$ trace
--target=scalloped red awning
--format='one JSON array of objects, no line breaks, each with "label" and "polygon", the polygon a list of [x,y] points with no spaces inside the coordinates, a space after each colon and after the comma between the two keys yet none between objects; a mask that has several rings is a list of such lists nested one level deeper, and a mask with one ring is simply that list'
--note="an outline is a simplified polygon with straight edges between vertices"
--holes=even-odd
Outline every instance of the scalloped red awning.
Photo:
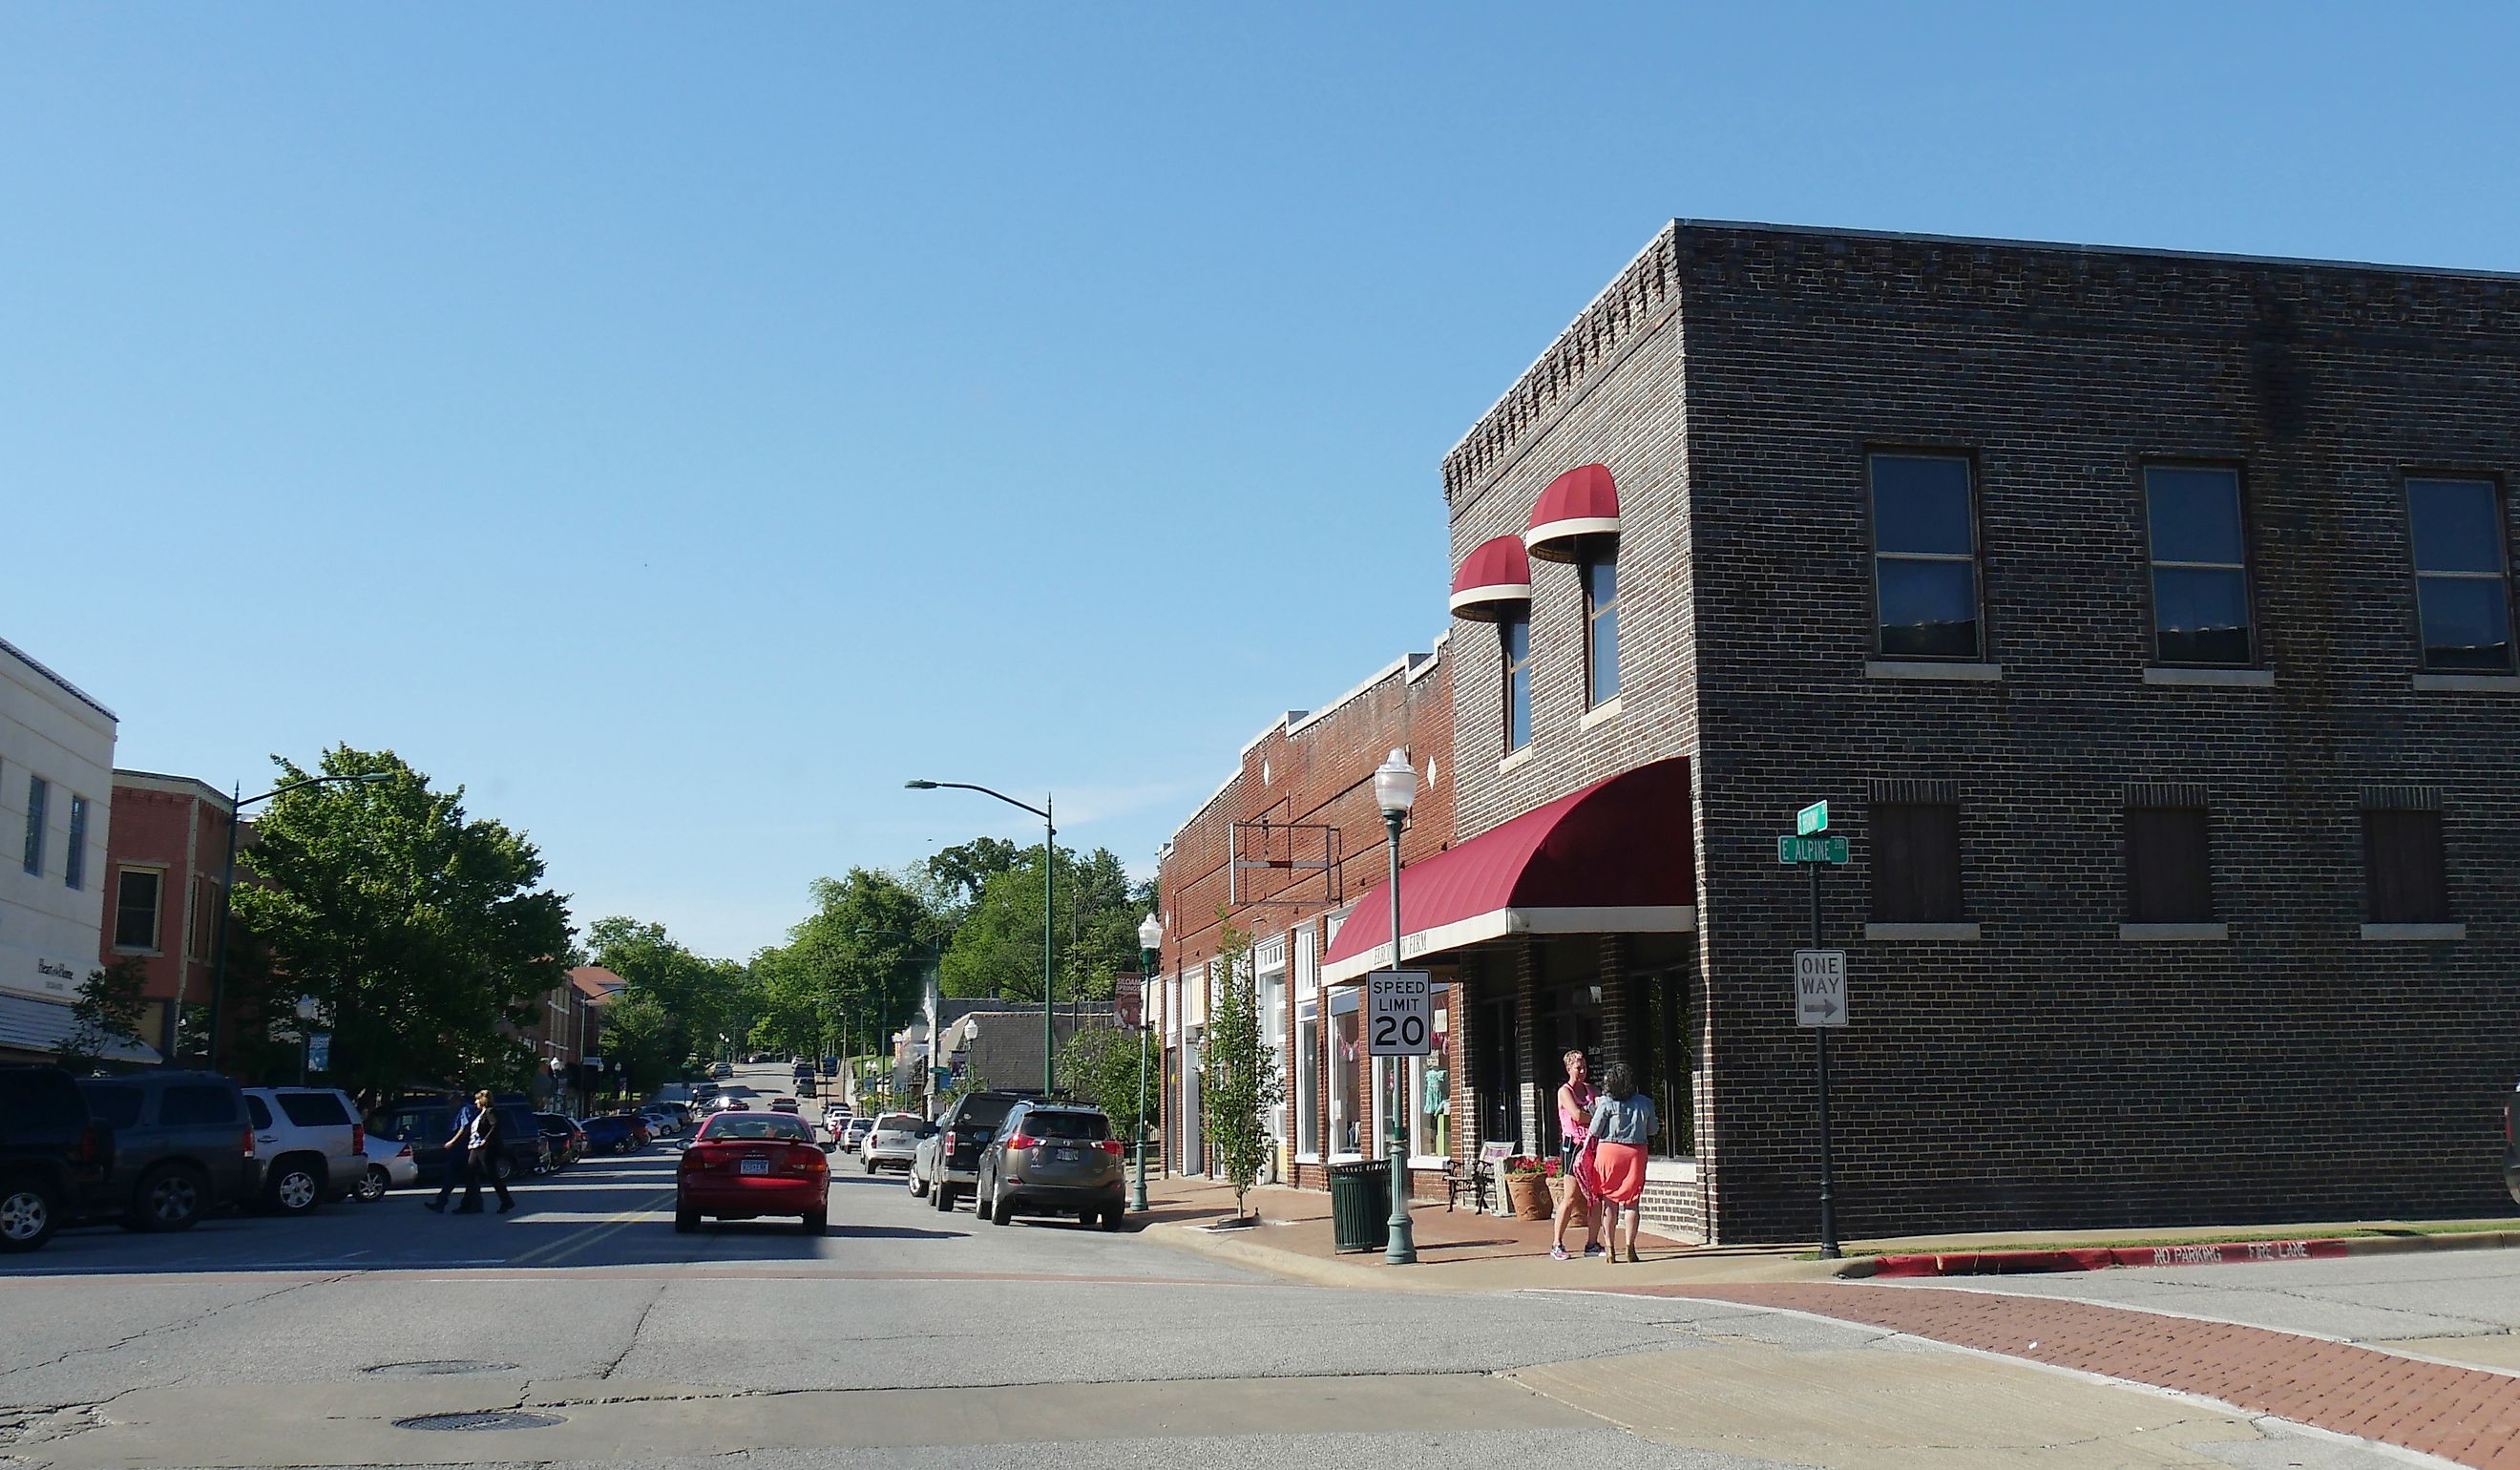
[{"label": "scalloped red awning", "polygon": [[[1405,869],[1400,880],[1404,961],[1512,934],[1693,931],[1695,895],[1688,762],[1673,758],[1637,768],[1559,798]],[[1363,895],[1331,938],[1322,964],[1325,982],[1342,983],[1391,963],[1388,882]]]},{"label": "scalloped red awning", "polygon": [[1464,558],[1453,582],[1450,608],[1455,616],[1472,620],[1501,621],[1511,615],[1518,605],[1530,602],[1532,589],[1528,557],[1521,538],[1509,535],[1492,538],[1474,547]]},{"label": "scalloped red awning", "polygon": [[1583,537],[1617,534],[1621,526],[1615,479],[1603,465],[1595,464],[1568,470],[1555,478],[1541,494],[1522,539],[1530,556],[1556,562],[1577,560]]}]

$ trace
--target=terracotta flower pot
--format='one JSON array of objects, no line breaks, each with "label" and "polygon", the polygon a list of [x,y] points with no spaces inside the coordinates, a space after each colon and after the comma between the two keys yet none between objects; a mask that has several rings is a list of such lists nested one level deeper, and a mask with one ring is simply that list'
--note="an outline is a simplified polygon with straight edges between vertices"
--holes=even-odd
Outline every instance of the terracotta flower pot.
[{"label": "terracotta flower pot", "polygon": [[1516,1218],[1532,1221],[1546,1221],[1553,1216],[1553,1199],[1546,1177],[1538,1174],[1518,1175],[1507,1175],[1506,1182],[1508,1201]]}]

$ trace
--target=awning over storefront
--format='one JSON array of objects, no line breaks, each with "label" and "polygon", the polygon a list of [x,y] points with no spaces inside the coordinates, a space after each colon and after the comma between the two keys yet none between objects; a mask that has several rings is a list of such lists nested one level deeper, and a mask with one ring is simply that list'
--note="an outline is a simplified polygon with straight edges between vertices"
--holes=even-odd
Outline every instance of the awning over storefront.
[{"label": "awning over storefront", "polygon": [[1508,535],[1488,539],[1472,549],[1464,558],[1454,580],[1449,610],[1464,619],[1495,621],[1521,614],[1530,601],[1532,593],[1528,557],[1520,537]]},{"label": "awning over storefront", "polygon": [[1522,539],[1530,557],[1555,561],[1576,561],[1587,537],[1616,535],[1620,529],[1619,504],[1614,479],[1606,467],[1595,463],[1559,474],[1541,494]]},{"label": "awning over storefront", "polygon": [[[0,992],[0,1051],[57,1054],[77,1027],[68,1004],[35,996]],[[158,1064],[163,1058],[151,1047],[111,1041],[97,1049],[105,1059]]]},{"label": "awning over storefront", "polygon": [[[1684,932],[1695,929],[1695,895],[1688,763],[1677,758],[1638,768],[1535,809],[1404,870],[1400,882],[1404,960],[1513,934]],[[1388,883],[1366,893],[1331,938],[1322,968],[1325,982],[1341,983],[1391,963]]]}]

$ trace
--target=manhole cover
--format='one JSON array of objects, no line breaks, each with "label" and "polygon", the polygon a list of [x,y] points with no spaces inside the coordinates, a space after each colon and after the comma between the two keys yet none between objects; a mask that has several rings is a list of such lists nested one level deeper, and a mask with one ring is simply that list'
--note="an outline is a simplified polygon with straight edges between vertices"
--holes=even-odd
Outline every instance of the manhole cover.
[{"label": "manhole cover", "polygon": [[517,1370],[518,1365],[513,1363],[478,1360],[452,1359],[448,1360],[422,1360],[372,1365],[362,1370],[368,1374],[391,1377],[418,1377],[504,1372]]},{"label": "manhole cover", "polygon": [[565,1422],[562,1416],[525,1411],[498,1410],[428,1414],[393,1420],[396,1427],[419,1430],[445,1431],[483,1431],[527,1429],[553,1426]]}]

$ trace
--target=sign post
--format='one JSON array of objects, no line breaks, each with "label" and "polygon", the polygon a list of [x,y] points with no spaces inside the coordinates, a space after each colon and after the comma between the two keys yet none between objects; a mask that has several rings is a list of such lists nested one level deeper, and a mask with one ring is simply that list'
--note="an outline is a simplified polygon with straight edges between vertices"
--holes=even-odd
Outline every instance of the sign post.
[{"label": "sign post", "polygon": [[1823,835],[1828,824],[1827,803],[1823,800],[1801,809],[1796,816],[1796,835],[1778,837],[1778,862],[1807,868],[1810,885],[1810,948],[1795,955],[1795,989],[1798,1025],[1813,1028],[1816,1034],[1820,1173],[1820,1258],[1832,1260],[1842,1258],[1834,1217],[1828,1047],[1829,1031],[1846,1025],[1845,952],[1823,950],[1821,869],[1849,862],[1847,839]]}]

